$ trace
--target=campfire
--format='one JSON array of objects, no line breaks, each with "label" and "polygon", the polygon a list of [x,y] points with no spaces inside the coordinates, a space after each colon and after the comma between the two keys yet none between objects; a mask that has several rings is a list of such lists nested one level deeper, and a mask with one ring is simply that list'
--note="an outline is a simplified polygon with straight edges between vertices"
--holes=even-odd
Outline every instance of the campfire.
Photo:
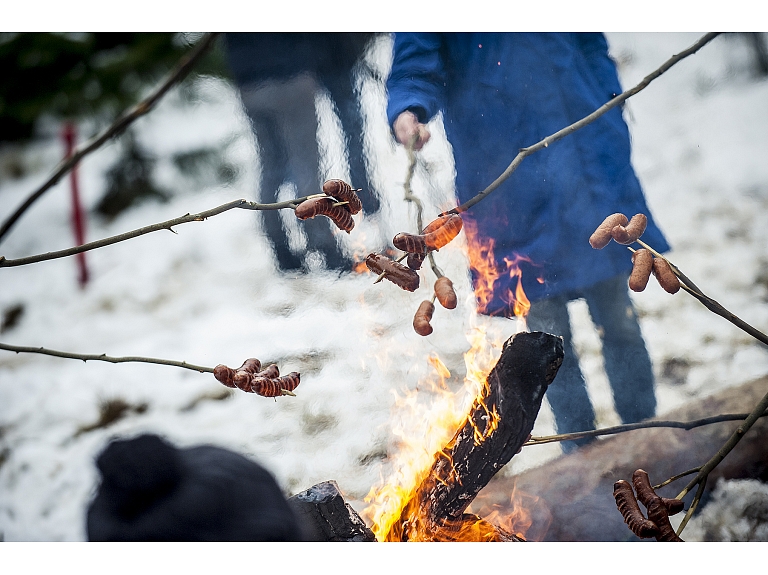
[{"label": "campfire", "polygon": [[[392,432],[400,439],[399,451],[390,458],[391,472],[380,484],[373,487],[365,499],[367,506],[362,513],[366,523],[347,505],[333,482],[318,485],[292,498],[293,503],[315,528],[320,540],[437,541],[522,541],[532,521],[522,493],[511,494],[512,511],[503,515],[497,511],[484,518],[468,512],[468,507],[477,494],[520,449],[529,437],[548,385],[552,382],[563,359],[562,339],[546,333],[525,331],[525,316],[530,306],[522,287],[519,259],[505,261],[507,274],[518,279],[516,291],[509,294],[509,316],[519,320],[509,324],[519,331],[504,341],[493,341],[483,325],[473,325],[468,335],[470,346],[464,357],[467,373],[459,392],[449,388],[450,371],[436,354],[427,359],[433,370],[432,377],[419,383],[419,389],[396,397],[398,409],[408,409],[405,421],[427,423],[418,433],[398,426]],[[467,229],[469,266],[483,281],[477,282],[475,297],[482,312],[504,267],[497,265],[493,255],[493,240],[481,241],[470,225]],[[429,396],[429,402],[419,401],[420,397]]]}]

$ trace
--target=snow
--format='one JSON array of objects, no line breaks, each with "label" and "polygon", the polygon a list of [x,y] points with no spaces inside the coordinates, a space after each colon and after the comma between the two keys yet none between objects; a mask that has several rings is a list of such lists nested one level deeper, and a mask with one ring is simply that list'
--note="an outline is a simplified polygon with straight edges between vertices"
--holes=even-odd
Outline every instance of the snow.
[{"label": "snow", "polygon": [[[221,363],[236,367],[249,357],[277,363],[283,373],[299,371],[303,378],[296,397],[269,399],[239,392],[224,400],[203,399],[224,389],[210,375],[166,366],[73,361],[39,355],[0,353],[0,533],[5,541],[84,541],[84,514],[97,482],[93,459],[112,437],[148,432],[161,433],[179,446],[212,443],[238,451],[268,467],[288,495],[333,478],[356,510],[365,508],[364,496],[388,471],[386,457],[396,450],[394,396],[433,374],[426,358],[436,353],[451,372],[451,387],[463,380],[467,332],[476,324],[503,338],[519,329],[513,321],[475,316],[462,237],[438,253],[438,263],[455,284],[460,302],[457,310],[436,309],[431,337],[418,337],[410,325],[418,302],[431,296],[431,271],[422,271],[422,286],[412,295],[387,282],[374,285],[370,274],[332,274],[321,270],[305,276],[278,275],[254,212],[232,210],[205,221],[177,226],[177,235],[161,231],[86,254],[93,279],[83,292],[77,287],[74,258],[0,270],[0,312],[20,302],[25,308],[19,325],[0,336],[4,343],[86,353],[160,357],[211,366]],[[768,134],[768,80],[751,77],[747,48],[738,36],[722,36],[676,66],[631,100],[625,113],[633,136],[635,165],[654,215],[674,248],[668,257],[709,295],[761,331],[768,331]],[[191,104],[176,91],[136,124],[140,141],[160,157],[158,181],[175,192],[169,203],[147,202],[108,222],[90,217],[87,238],[101,238],[243,198],[255,199],[259,155],[235,90],[221,81],[203,80]],[[652,282],[644,293],[633,295],[656,373],[660,415],[686,402],[768,373],[767,349],[683,292],[671,297]],[[392,142],[385,122],[383,86],[368,76],[361,83],[373,181],[384,202],[381,217],[359,223],[344,244],[360,256],[383,246],[397,232],[415,228],[415,214],[401,198],[407,163],[405,152]],[[0,248],[10,259],[71,246],[67,181],[53,188],[25,214]],[[698,34],[608,34],[624,87],[629,87],[697,39]],[[413,189],[426,202],[426,221],[452,202],[453,165],[439,120],[417,166]],[[618,423],[600,356],[600,343],[582,301],[570,305],[577,346],[601,427]],[[203,145],[226,147],[227,158],[241,168],[241,177],[232,185],[195,185],[172,170],[169,154]],[[25,162],[38,168],[20,180],[0,180],[1,220],[45,179],[61,154],[56,137],[26,152]],[[91,209],[105,190],[104,174],[117,157],[114,142],[86,158],[79,167],[82,200]],[[330,100],[319,96],[320,138],[329,151],[321,170],[329,177],[344,177],[348,170]],[[117,398],[149,409],[132,413],[108,427],[78,434],[78,429],[98,420],[100,402]],[[512,474],[560,455],[558,445],[524,449],[502,473]],[[390,43],[383,37],[368,54],[372,67],[386,76]],[[553,433],[552,414],[545,404],[533,434]],[[303,241],[297,225],[294,240]]]}]

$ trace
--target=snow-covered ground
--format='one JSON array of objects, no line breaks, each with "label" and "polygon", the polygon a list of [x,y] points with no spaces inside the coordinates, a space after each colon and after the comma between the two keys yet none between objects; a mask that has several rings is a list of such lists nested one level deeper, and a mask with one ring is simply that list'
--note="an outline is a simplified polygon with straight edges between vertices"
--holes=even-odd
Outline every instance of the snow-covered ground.
[{"label": "snow-covered ground", "polygon": [[[396,452],[395,421],[425,435],[424,420],[393,415],[394,392],[414,388],[434,372],[427,358],[436,354],[452,373],[449,385],[456,386],[466,371],[463,358],[472,326],[483,326],[495,337],[507,337],[517,329],[514,321],[475,316],[462,237],[438,253],[438,262],[456,286],[461,304],[453,311],[436,308],[431,337],[415,335],[410,323],[418,302],[431,296],[431,271],[422,272],[422,286],[414,295],[385,282],[374,285],[370,273],[335,275],[320,271],[296,277],[277,274],[254,212],[233,210],[203,222],[177,226],[177,235],[161,231],[86,254],[93,279],[83,292],[78,288],[73,257],[0,270],[0,312],[20,303],[25,309],[17,326],[0,335],[4,343],[86,353],[160,357],[211,366],[221,363],[236,367],[248,356],[279,364],[281,372],[300,371],[303,380],[295,398],[268,399],[240,392],[215,400],[224,388],[210,375],[159,365],[91,363],[0,351],[0,537],[8,541],[84,540],[84,512],[98,481],[92,460],[112,436],[156,432],[183,446],[209,442],[241,452],[271,469],[286,493],[294,493],[332,478],[359,511],[370,488],[388,474],[387,458]],[[634,139],[634,162],[652,210],[674,249],[668,256],[709,295],[764,332],[768,327],[768,81],[753,77],[749,53],[742,37],[723,36],[682,62],[630,100],[625,113]],[[202,81],[195,101],[184,103],[176,91],[136,125],[141,143],[161,157],[158,181],[176,192],[169,203],[147,202],[110,222],[90,218],[87,238],[96,239],[212,207],[240,197],[254,199],[259,164],[257,151],[236,92],[223,82]],[[768,350],[683,292],[670,297],[652,281],[646,291],[634,296],[656,372],[660,414],[693,399],[768,373]],[[375,186],[384,200],[380,218],[359,223],[344,243],[359,256],[378,248],[398,231],[415,229],[415,214],[402,199],[407,160],[404,151],[392,143],[385,120],[383,86],[367,76],[361,84]],[[68,188],[64,181],[37,202],[0,246],[0,253],[10,259],[71,246]],[[608,39],[625,88],[698,39],[698,34],[609,34]],[[413,187],[427,205],[427,221],[453,199],[451,151],[438,124],[432,142],[422,151]],[[242,169],[240,178],[230,186],[196,186],[177,175],[168,159],[172,152],[228,142],[227,158]],[[601,427],[618,423],[600,357],[600,345],[584,304],[571,305],[575,335]],[[56,140],[27,152],[24,162],[37,167],[24,179],[0,181],[0,219],[4,219],[50,172],[61,154]],[[105,191],[105,172],[117,156],[112,143],[87,158],[79,168],[85,205],[92,208]],[[328,177],[345,177],[347,169],[330,101],[320,96],[321,138],[329,152],[322,169]],[[81,431],[98,420],[100,403],[118,398],[137,408],[109,427]],[[502,473],[511,474],[559,455],[558,445],[525,449]],[[368,57],[372,66],[386,76],[390,43],[386,37],[375,44]],[[552,416],[545,405],[533,432],[538,436],[553,433]]]}]

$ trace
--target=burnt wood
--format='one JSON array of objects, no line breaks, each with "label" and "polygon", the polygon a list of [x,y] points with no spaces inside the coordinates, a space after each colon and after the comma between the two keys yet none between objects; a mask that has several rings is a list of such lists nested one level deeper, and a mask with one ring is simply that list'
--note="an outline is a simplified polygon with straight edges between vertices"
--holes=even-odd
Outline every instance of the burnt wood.
[{"label": "burnt wood", "polygon": [[[464,511],[477,494],[506,463],[517,453],[530,434],[541,406],[545,391],[554,378],[563,360],[562,338],[541,332],[517,333],[504,343],[500,359],[487,377],[489,391],[482,401],[475,401],[464,424],[436,458],[430,472],[418,488],[388,535],[387,540],[408,541],[417,532],[434,534],[435,540],[451,540],[451,534],[467,522]],[[491,417],[494,413],[498,415],[498,426],[492,430]],[[496,529],[498,541],[508,540],[507,535]]]},{"label": "burnt wood", "polygon": [[304,491],[291,497],[288,501],[295,513],[304,533],[305,540],[310,541],[337,542],[371,542],[376,541],[374,534],[365,524],[353,508],[346,503],[335,481],[327,481],[315,485]]}]

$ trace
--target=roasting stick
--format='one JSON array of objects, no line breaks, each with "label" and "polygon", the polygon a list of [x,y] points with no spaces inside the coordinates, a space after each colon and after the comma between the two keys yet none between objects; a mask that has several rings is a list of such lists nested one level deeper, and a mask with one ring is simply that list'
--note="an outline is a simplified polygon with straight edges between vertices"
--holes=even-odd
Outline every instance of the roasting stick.
[{"label": "roasting stick", "polygon": [[[201,373],[214,373],[214,368],[189,363],[185,361],[179,361],[156,358],[136,356],[129,356],[119,357],[109,356],[105,353],[99,354],[81,354],[57,350],[49,349],[41,347],[17,346],[0,342],[0,350],[3,350],[17,353],[33,353],[68,359],[73,359],[80,360],[84,362],[91,361],[99,361],[113,363],[145,363],[183,368]],[[283,388],[280,388],[283,395],[296,396],[292,392]]]},{"label": "roasting stick", "polygon": [[[417,162],[415,151],[413,147],[419,135],[415,135],[406,147],[409,162],[404,185],[404,200],[415,204],[417,209],[417,227],[419,232],[424,228],[423,221],[423,204],[419,198],[412,192],[411,184]],[[430,262],[430,266],[438,279],[444,275],[434,260],[433,252],[429,251],[427,255]],[[373,284],[376,284],[382,281],[386,275],[386,272],[381,272]],[[395,260],[399,263],[408,256],[407,252]]]}]

